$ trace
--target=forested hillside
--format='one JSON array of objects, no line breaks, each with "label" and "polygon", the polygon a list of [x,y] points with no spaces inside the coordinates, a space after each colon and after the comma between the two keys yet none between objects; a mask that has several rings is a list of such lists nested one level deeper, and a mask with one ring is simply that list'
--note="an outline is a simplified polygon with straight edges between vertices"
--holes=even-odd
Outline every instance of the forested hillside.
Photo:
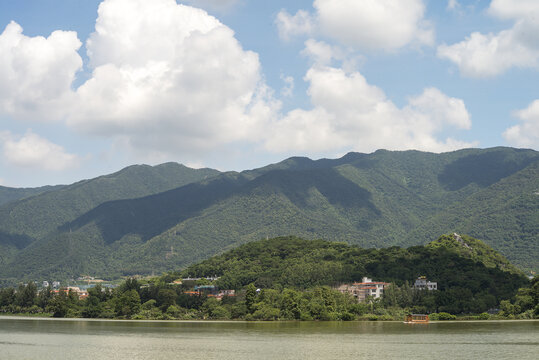
[{"label": "forested hillside", "polygon": [[[52,187],[47,192],[37,191],[37,195],[26,197],[19,201],[11,202],[0,207],[0,253],[0,264],[6,263],[9,256],[25,248],[36,240],[40,240],[60,226],[74,219],[101,204],[111,200],[136,198],[142,196],[158,193],[217,175],[218,171],[210,169],[191,169],[177,163],[167,163],[155,167],[140,165],[131,166],[115,173],[88,180],[84,180],[68,186]],[[65,248],[55,248],[49,250],[58,255],[58,251],[65,251]]]},{"label": "forested hillside", "polygon": [[[481,239],[523,270],[539,270],[539,152],[507,148],[487,149],[470,149],[440,154],[411,151],[398,152],[381,150],[371,154],[350,153],[339,159],[313,160],[297,157],[261,168],[238,173],[230,172],[211,177],[215,172],[204,174],[207,179],[174,188],[168,182],[169,190],[138,198],[121,193],[114,201],[88,201],[100,198],[101,182],[107,183],[107,177],[91,180],[96,190],[75,203],[86,205],[74,211],[60,201],[40,201],[41,197],[57,197],[62,192],[52,192],[0,207],[0,231],[5,231],[5,243],[26,245],[11,246],[12,257],[0,270],[0,278],[49,278],[87,273],[109,277],[157,272],[186,266],[242,244],[268,237],[294,235],[309,239],[319,238],[370,247],[409,246],[429,243],[441,233],[467,233]],[[118,193],[133,185],[118,183]],[[128,179],[139,182],[139,176],[133,173]]]},{"label": "forested hillside", "polygon": [[16,201],[27,197],[54,190],[58,190],[64,186],[62,185],[58,185],[56,186],[46,186],[34,188],[13,188],[2,186],[0,186],[0,206],[5,204],[9,202]]},{"label": "forested hillside", "polygon": [[[418,276],[426,276],[429,280],[438,282],[438,292],[431,298],[417,299],[413,304],[429,307],[428,311],[446,311],[452,313],[472,312],[478,313],[496,305],[502,300],[511,298],[519,287],[525,286],[528,282],[521,272],[513,273],[502,269],[515,270],[502,256],[478,240],[465,236],[463,243],[461,236],[447,235],[425,246],[417,246],[406,249],[395,247],[376,249],[364,249],[346,244],[318,240],[308,241],[293,237],[286,237],[253,242],[189,267],[180,273],[181,277],[196,277],[219,276],[216,285],[223,289],[240,289],[251,283],[260,288],[287,289],[308,289],[319,286],[334,286],[338,284],[356,282],[367,276],[377,281],[392,283],[400,287],[409,288]],[[470,244],[478,250],[473,256],[469,256]]]}]

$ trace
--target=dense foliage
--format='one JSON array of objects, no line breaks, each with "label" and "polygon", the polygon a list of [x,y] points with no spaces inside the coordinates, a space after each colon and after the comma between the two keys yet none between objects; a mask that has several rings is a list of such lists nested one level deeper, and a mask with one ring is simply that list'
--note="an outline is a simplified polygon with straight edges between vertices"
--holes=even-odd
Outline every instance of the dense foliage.
[{"label": "dense foliage", "polygon": [[[513,274],[498,267],[487,267],[482,263],[492,261],[491,254],[479,256],[475,261],[458,253],[448,237],[442,237],[433,246],[415,247],[408,249],[391,248],[378,250],[362,249],[344,244],[304,240],[296,238],[280,238],[250,243],[191,267],[180,273],[171,273],[143,282],[131,278],[112,291],[98,285],[88,290],[89,296],[81,301],[73,292],[60,291],[56,296],[49,287],[38,293],[35,284],[20,285],[18,289],[8,288],[0,289],[0,312],[9,313],[47,314],[58,317],[157,319],[327,320],[401,320],[407,312],[430,313],[433,320],[454,320],[454,314],[467,314],[468,318],[480,319],[499,318],[531,318],[539,316],[539,277],[530,282],[518,274]],[[366,301],[359,303],[352,295],[334,290],[330,285],[353,281],[365,275],[392,283],[385,290],[382,298],[367,297]],[[186,280],[182,283],[172,281],[183,276],[204,276],[209,274],[221,276],[212,284],[222,289],[236,289],[235,296],[213,297],[206,292],[193,293],[194,285],[210,285],[209,279]],[[416,290],[410,285],[417,274],[427,275],[429,279],[438,281],[438,291]],[[495,307],[500,307],[497,315],[490,315],[484,312]],[[476,245],[481,245],[477,240],[466,238]]]},{"label": "dense foliage", "polygon": [[2,186],[0,186],[0,206],[10,202],[15,201],[32,196],[49,191],[58,190],[65,186],[62,185],[55,186],[46,186],[34,188],[13,188]]},{"label": "dense foliage", "polygon": [[[451,236],[444,236],[426,246],[417,246],[406,249],[395,247],[379,249],[364,249],[342,243],[335,243],[319,240],[311,241],[290,237],[265,240],[250,243],[187,268],[180,275],[193,277],[220,276],[216,284],[222,288],[240,289],[250,283],[262,288],[295,288],[304,289],[325,285],[329,286],[357,281],[366,276],[381,281],[393,283],[403,289],[408,289],[411,282],[419,276],[426,276],[429,280],[438,282],[439,291],[436,296],[418,299],[413,303],[423,306],[430,312],[445,311],[453,313],[470,312],[482,312],[497,305],[502,299],[510,299],[519,287],[524,286],[527,282],[523,275],[498,254],[478,240],[464,236],[465,240],[474,246],[477,250],[484,249],[472,257],[462,254],[461,249],[468,250]],[[411,306],[411,302],[399,303],[403,307]],[[413,295],[405,295],[411,299]]]},{"label": "dense foliage", "polygon": [[[466,233],[483,240],[523,270],[539,270],[539,216],[539,152],[506,148],[470,149],[442,154],[434,154],[415,151],[395,152],[381,150],[371,154],[350,153],[340,159],[315,161],[305,158],[292,158],[277,164],[241,173],[225,173],[213,178],[172,189],[183,178],[173,170],[160,176],[143,176],[146,167],[128,168],[117,174],[72,185],[66,188],[8,204],[0,207],[0,282],[11,280],[63,279],[84,274],[106,277],[128,276],[181,268],[250,241],[293,234],[302,238],[341,241],[366,247],[408,246],[425,244],[442,233]],[[155,195],[132,199],[142,193]],[[200,174],[193,173],[192,182]]]}]

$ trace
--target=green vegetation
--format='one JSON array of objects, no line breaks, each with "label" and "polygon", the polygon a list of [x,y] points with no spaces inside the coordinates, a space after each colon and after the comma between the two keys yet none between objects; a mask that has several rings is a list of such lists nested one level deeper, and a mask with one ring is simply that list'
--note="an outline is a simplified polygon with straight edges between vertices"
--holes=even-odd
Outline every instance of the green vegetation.
[{"label": "green vegetation", "polygon": [[65,186],[61,185],[58,185],[56,186],[46,186],[35,188],[13,188],[2,186],[0,186],[0,206],[10,202],[15,201],[22,199],[42,193],[49,191],[58,190]]},{"label": "green vegetation", "polygon": [[[55,232],[58,227],[73,220],[103,203],[114,200],[135,198],[161,192],[217,175],[218,171],[210,169],[195,170],[175,163],[168,163],[153,167],[144,165],[131,166],[116,173],[89,180],[84,180],[68,186],[51,187],[39,188],[35,190],[36,195],[25,198],[21,200],[8,203],[0,207],[0,266],[10,262],[15,256],[35,242],[39,251],[43,251],[41,245],[48,240],[47,235]],[[66,248],[58,244],[48,244],[43,254],[58,257],[70,256],[65,251],[73,246]],[[27,250],[32,254],[26,262],[33,268],[39,266],[49,267],[51,263],[40,263],[39,258],[31,249],[36,249],[31,247]],[[0,278],[5,277],[6,273],[0,270]],[[14,278],[21,278],[20,274],[15,273]],[[71,275],[71,268],[64,275]],[[14,262],[19,263],[19,259]]]},{"label": "green vegetation", "polygon": [[[243,244],[263,238],[293,234],[302,238],[344,242],[370,248],[423,245],[443,233],[465,233],[481,239],[524,271],[539,271],[539,216],[539,152],[506,148],[487,149],[470,149],[441,154],[414,151],[394,152],[381,150],[371,154],[350,153],[340,159],[315,161],[305,158],[291,158],[280,163],[241,173],[225,173],[203,180],[194,176],[188,185],[177,187],[183,175],[144,176],[139,173],[158,168],[142,167],[127,168],[118,173],[4,205],[0,209],[0,284],[18,280],[61,279],[87,274],[108,278],[166,271],[187,266]],[[172,163],[164,168],[175,168]]]},{"label": "green vegetation", "polygon": [[[48,288],[38,293],[34,283],[13,288],[0,289],[0,313],[43,314],[56,317],[114,318],[131,319],[232,319],[255,320],[402,320],[408,312],[431,313],[431,320],[452,320],[458,318],[485,320],[491,319],[539,318],[539,277],[530,282],[521,275],[502,270],[497,262],[506,263],[496,252],[489,251],[474,258],[459,253],[448,235],[428,245],[409,248],[363,249],[341,243],[334,243],[318,240],[313,241],[290,237],[272,239],[249,243],[190,267],[179,273],[171,273],[146,281],[129,279],[112,291],[98,285],[88,290],[88,296],[80,301],[74,292],[59,291],[56,295]],[[357,281],[361,276],[370,276],[374,279],[391,282],[380,299],[368,295],[365,302],[359,302],[350,294],[334,290],[333,285]],[[415,290],[410,284],[418,274],[426,275],[430,279],[438,281],[439,291]],[[205,277],[210,275],[220,275],[213,283],[204,278],[173,283],[178,278],[189,276]],[[233,296],[227,295],[216,297],[214,289],[237,290]],[[462,237],[469,243],[488,249],[481,241],[466,237]],[[489,315],[486,310],[499,306],[498,314]],[[494,261],[494,267],[486,267],[484,262]]]}]

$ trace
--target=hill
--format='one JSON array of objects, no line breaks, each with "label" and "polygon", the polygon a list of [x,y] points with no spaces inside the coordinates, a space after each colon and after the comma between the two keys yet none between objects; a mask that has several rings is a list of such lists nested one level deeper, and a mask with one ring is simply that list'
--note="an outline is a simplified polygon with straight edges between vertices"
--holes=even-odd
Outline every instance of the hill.
[{"label": "hill", "polygon": [[13,188],[2,186],[0,186],[0,206],[10,202],[15,201],[31,196],[39,194],[45,192],[60,189],[64,185],[59,185],[55,186],[46,186],[34,188]]},{"label": "hill", "polygon": [[[215,177],[139,198],[129,198],[93,204],[77,216],[61,216],[45,229],[25,224],[25,216],[4,220],[6,206],[0,208],[0,224],[22,224],[9,234],[20,237],[11,242],[23,241],[27,237],[40,239],[17,251],[8,264],[0,268],[0,277],[54,277],[89,273],[101,276],[114,276],[158,272],[186,266],[242,244],[264,238],[293,234],[308,239],[321,238],[369,247],[408,246],[425,244],[442,233],[469,233],[480,238],[522,269],[539,270],[539,251],[537,239],[539,198],[539,152],[507,148],[487,149],[469,149],[440,154],[411,151],[398,152],[381,150],[371,154],[350,153],[339,159],[314,160],[298,157],[257,169],[236,173],[223,173]],[[54,209],[49,216],[56,216],[62,209]],[[7,205],[20,206],[23,201]]]},{"label": "hill", "polygon": [[[283,237],[249,243],[189,267],[177,275],[184,277],[198,277],[219,276],[216,285],[221,288],[240,289],[251,283],[260,288],[269,288],[280,289],[286,288],[307,289],[322,285],[334,286],[338,284],[355,282],[366,276],[373,279],[408,287],[419,276],[425,276],[431,281],[437,281],[440,292],[434,301],[438,303],[435,308],[445,306],[444,310],[452,313],[471,312],[482,312],[504,300],[512,297],[518,288],[525,286],[528,282],[520,271],[507,271],[516,269],[498,253],[480,241],[466,236],[456,239],[451,235],[445,235],[425,246],[417,246],[404,249],[396,247],[377,249],[364,249],[351,245],[320,240],[310,241],[293,237]],[[462,248],[462,238],[477,250],[472,257],[458,249]]]},{"label": "hill", "polygon": [[8,203],[0,207],[0,245],[3,255],[0,255],[0,264],[7,262],[8,255],[25,248],[36,240],[42,239],[48,234],[56,230],[60,226],[78,217],[103,203],[114,200],[135,198],[158,193],[217,175],[218,171],[210,169],[192,169],[176,163],[166,163],[154,167],[146,165],[134,165],[115,173],[88,180],[84,180],[68,186],[54,187],[45,192],[37,191],[36,195]]}]

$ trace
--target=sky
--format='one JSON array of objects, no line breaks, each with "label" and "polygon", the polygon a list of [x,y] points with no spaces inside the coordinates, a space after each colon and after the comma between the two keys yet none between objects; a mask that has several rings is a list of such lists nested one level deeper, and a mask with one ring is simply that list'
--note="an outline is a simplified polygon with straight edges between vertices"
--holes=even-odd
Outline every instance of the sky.
[{"label": "sky", "polygon": [[156,164],[172,161],[198,168],[203,167],[239,171],[258,167],[294,156],[337,158],[351,151],[369,153],[378,149],[401,150],[413,149],[438,153],[472,147],[485,148],[499,146],[539,149],[539,0],[243,0],[0,0],[0,186],[31,187],[53,184],[67,184],[120,170],[132,164]]}]

